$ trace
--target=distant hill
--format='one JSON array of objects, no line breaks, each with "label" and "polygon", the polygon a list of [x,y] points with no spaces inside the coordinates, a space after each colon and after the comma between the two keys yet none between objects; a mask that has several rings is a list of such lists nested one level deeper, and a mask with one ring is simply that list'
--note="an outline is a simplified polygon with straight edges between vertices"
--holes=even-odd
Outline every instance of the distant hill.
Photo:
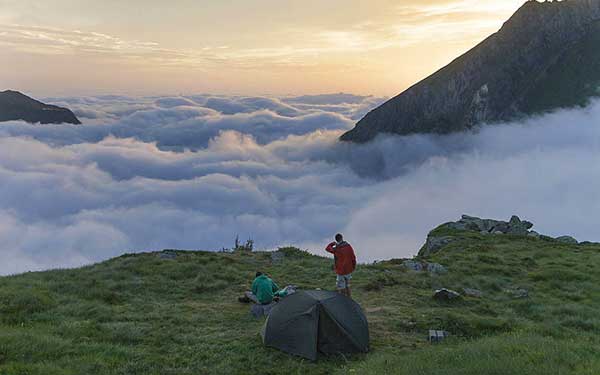
[{"label": "distant hill", "polygon": [[591,97],[600,95],[600,0],[566,0],[559,2],[546,2],[528,1],[506,22],[500,30],[442,69],[372,111],[357,123],[356,127],[341,137],[343,141],[365,142],[382,133],[405,135],[417,133],[447,133],[468,130],[481,123],[493,123],[511,120],[556,109],[586,105]]},{"label": "distant hill", "polygon": [[[532,223],[514,218],[506,222],[464,216],[459,222],[443,224],[430,233],[420,256],[410,260],[399,259],[359,266],[352,279],[353,297],[363,308],[369,321],[372,352],[367,355],[322,357],[314,363],[262,346],[259,333],[265,320],[251,318],[249,306],[236,300],[249,287],[256,270],[268,273],[281,285],[295,284],[304,289],[335,289],[332,259],[313,255],[293,248],[280,249],[277,253],[237,251],[233,253],[173,251],[126,255],[85,268],[36,272],[0,278],[0,374],[251,374],[433,374],[456,375],[495,374],[600,374],[600,328],[600,245],[542,236],[530,230]],[[426,341],[430,329],[449,331],[451,337],[434,346]],[[439,288],[447,288],[463,295],[452,300],[437,300],[432,297]],[[369,248],[355,249],[367,253]]]},{"label": "distant hill", "polygon": [[43,103],[16,91],[7,90],[0,93],[0,122],[18,120],[22,120],[30,123],[53,124],[65,123],[74,124],[82,124],[69,109]]}]

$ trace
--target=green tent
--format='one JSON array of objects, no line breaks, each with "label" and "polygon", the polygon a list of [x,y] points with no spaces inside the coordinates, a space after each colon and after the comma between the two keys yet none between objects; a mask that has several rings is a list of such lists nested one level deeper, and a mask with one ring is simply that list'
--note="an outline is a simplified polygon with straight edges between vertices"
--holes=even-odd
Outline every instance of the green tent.
[{"label": "green tent", "polygon": [[263,328],[263,343],[267,346],[273,347],[288,353],[300,356],[315,361],[318,353],[329,354],[367,352],[369,348],[369,333],[367,320],[360,306],[351,299],[338,293],[327,291],[316,291],[300,291],[285,298],[272,309]]}]

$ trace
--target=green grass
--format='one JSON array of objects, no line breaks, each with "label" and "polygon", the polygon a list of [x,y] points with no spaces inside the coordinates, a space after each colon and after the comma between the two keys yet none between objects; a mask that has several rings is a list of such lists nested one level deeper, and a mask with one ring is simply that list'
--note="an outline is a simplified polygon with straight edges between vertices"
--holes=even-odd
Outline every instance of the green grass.
[{"label": "green grass", "polygon": [[[290,248],[282,250],[287,255],[281,263],[272,264],[269,252],[242,253],[178,252],[176,259],[161,259],[157,253],[130,254],[81,269],[40,272],[0,278],[0,374],[279,374],[380,373],[419,374],[600,374],[600,272],[600,245],[567,245],[552,241],[515,236],[500,236],[440,229],[435,233],[460,238],[426,260],[446,265],[449,272],[440,276],[406,271],[398,260],[360,266],[353,278],[353,296],[365,309],[371,329],[371,354],[348,357],[324,357],[313,363],[262,346],[259,335],[263,321],[251,318],[248,305],[238,303],[236,298],[248,288],[256,270],[266,271],[281,285],[293,283],[303,288],[333,289],[335,284],[331,260]],[[459,291],[465,287],[481,289],[482,299],[466,297],[452,303],[435,302],[431,297],[433,290],[442,286]],[[427,329],[443,329],[453,334],[449,340],[437,345],[426,343]],[[512,290],[528,289],[529,297],[517,299]]]}]

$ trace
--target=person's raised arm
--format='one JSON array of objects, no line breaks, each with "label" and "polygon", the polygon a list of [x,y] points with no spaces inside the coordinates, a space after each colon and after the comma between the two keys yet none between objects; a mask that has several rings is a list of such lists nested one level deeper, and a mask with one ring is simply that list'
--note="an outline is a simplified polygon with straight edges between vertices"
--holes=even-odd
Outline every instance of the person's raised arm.
[{"label": "person's raised arm", "polygon": [[335,246],[336,242],[330,242],[332,243],[328,244],[325,250],[330,253],[334,254],[335,253],[334,244]]}]

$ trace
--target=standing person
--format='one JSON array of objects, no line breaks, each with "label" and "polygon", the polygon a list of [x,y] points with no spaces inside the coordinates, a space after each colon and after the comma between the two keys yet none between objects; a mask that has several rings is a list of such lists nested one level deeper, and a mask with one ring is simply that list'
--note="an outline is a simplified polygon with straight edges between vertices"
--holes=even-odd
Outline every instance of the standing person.
[{"label": "standing person", "polygon": [[351,298],[350,282],[352,275],[356,267],[356,259],[354,251],[351,245],[344,240],[342,234],[338,233],[335,237],[335,241],[328,244],[325,250],[334,255],[335,265],[335,271],[337,275],[337,288],[338,292]]}]

